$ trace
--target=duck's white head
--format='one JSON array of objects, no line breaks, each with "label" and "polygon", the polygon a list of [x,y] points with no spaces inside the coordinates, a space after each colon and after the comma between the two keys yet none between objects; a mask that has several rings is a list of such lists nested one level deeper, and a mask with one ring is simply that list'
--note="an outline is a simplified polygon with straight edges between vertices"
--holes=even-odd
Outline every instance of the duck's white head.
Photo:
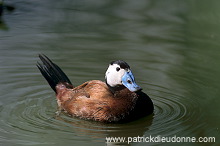
[{"label": "duck's white head", "polygon": [[131,71],[130,67],[125,61],[119,60],[118,61],[114,61],[110,63],[108,68],[105,74],[106,83],[110,86],[112,87],[116,87],[120,85],[123,85],[131,91],[134,92],[142,89],[141,88],[141,87],[136,84],[134,76]]}]

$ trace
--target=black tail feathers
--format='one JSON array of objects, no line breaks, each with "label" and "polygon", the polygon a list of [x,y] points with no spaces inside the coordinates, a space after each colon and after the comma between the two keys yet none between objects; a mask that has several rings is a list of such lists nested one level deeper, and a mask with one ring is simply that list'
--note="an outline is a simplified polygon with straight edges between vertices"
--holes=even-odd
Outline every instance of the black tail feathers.
[{"label": "black tail feathers", "polygon": [[64,85],[68,88],[73,88],[71,81],[69,79],[65,73],[55,64],[46,56],[42,54],[40,54],[39,57],[41,60],[43,64],[39,63],[38,61],[37,66],[38,67],[41,73],[47,81],[53,90],[56,92],[56,85],[60,83],[64,83]]}]

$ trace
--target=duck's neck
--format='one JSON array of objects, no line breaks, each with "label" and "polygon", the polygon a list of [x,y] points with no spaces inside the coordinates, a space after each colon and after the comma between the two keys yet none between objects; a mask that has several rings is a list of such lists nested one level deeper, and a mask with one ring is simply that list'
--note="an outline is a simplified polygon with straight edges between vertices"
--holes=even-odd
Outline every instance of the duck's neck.
[{"label": "duck's neck", "polygon": [[123,85],[118,85],[113,87],[111,86],[106,82],[107,85],[109,89],[113,95],[120,94],[120,91],[124,91],[124,89],[128,89]]},{"label": "duck's neck", "polygon": [[107,85],[110,91],[114,94],[117,92],[122,90],[126,88],[124,85],[118,85],[113,87],[111,86],[106,82]]}]

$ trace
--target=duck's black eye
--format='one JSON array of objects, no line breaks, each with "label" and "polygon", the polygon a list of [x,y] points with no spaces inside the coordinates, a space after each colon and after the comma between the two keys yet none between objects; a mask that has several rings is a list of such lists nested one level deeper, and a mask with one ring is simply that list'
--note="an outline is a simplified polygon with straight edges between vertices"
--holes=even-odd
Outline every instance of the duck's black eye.
[{"label": "duck's black eye", "polygon": [[118,66],[116,69],[117,73],[120,69]]}]

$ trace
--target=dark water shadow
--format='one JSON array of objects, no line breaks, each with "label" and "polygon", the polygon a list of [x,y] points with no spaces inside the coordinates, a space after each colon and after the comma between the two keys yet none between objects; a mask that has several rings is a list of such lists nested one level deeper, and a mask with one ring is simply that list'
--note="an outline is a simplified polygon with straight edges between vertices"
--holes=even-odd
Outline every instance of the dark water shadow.
[{"label": "dark water shadow", "polygon": [[0,2],[0,30],[9,30],[9,28],[6,24],[3,18],[3,15],[5,12],[10,13],[14,11],[15,9],[15,7],[13,5],[9,4],[5,4],[2,2],[4,1]]}]

